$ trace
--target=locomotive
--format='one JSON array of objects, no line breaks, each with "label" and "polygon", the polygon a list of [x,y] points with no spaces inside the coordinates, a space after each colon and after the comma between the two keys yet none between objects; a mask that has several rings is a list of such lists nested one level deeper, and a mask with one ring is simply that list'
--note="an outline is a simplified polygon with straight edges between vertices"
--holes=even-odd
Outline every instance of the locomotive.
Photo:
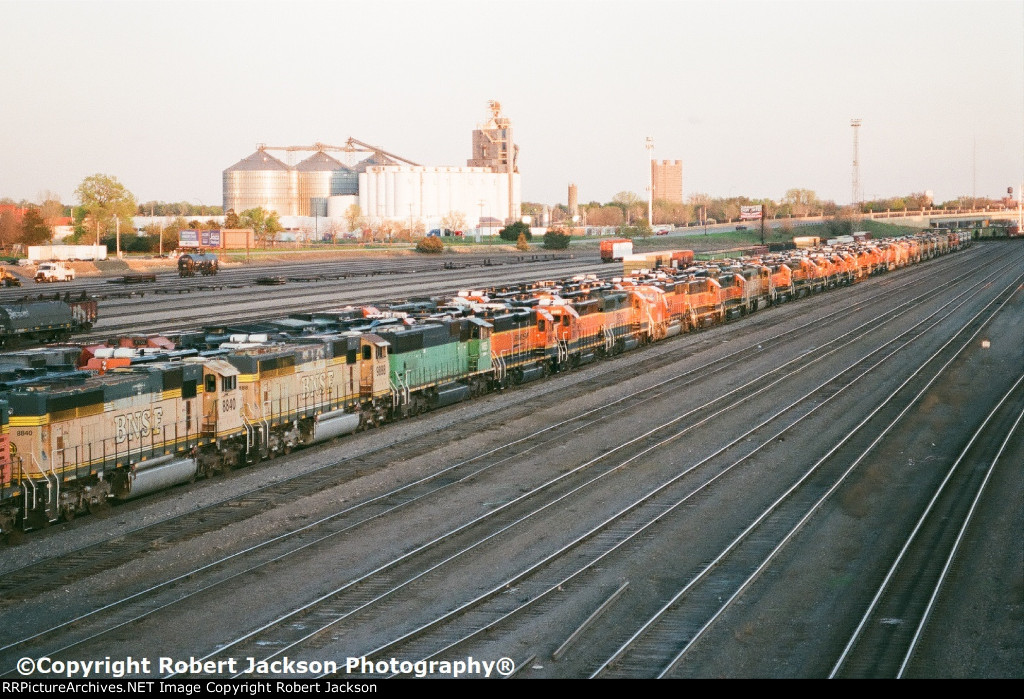
[{"label": "locomotive", "polygon": [[849,247],[695,264],[685,269],[666,267],[608,281],[587,277],[460,292],[455,298],[297,315],[259,324],[259,333],[238,334],[225,327],[181,336],[181,351],[104,363],[88,372],[71,367],[38,375],[0,371],[0,532],[33,528],[101,506],[111,498],[128,499],[238,465],[252,464],[299,447],[536,379],[684,332],[751,313],[765,307],[847,284],[964,246],[971,238],[954,234],[920,236]]}]

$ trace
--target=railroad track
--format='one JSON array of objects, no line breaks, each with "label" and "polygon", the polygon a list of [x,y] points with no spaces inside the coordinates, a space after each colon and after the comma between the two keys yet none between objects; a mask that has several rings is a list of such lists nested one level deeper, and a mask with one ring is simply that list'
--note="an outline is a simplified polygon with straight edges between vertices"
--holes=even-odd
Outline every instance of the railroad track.
[{"label": "railroad track", "polygon": [[969,348],[976,331],[1000,311],[1023,280],[1018,276],[980,311],[895,390],[839,444],[811,466],[799,480],[758,517],[696,576],[692,578],[628,640],[601,664],[593,676],[633,676],[650,674],[653,667],[661,667],[652,675],[658,677],[675,676],[691,651],[774,560],[778,554],[844,483],[849,474],[865,461],[880,440],[894,429],[954,359]]},{"label": "railroad track", "polygon": [[[686,385],[686,384],[682,382],[678,382],[668,386],[662,387],[659,389],[666,392],[671,390],[678,391],[680,387]],[[756,347],[752,346],[740,351],[740,353],[745,352],[754,353],[762,351],[764,344],[760,347]],[[736,365],[733,364],[723,364],[722,369],[723,371],[728,368]],[[851,311],[848,309],[843,311],[837,312],[835,315],[845,314]],[[559,439],[564,437],[564,435],[555,435],[551,435]],[[876,298],[871,300],[876,303],[878,303],[879,298]],[[892,291],[893,296],[897,295],[898,291]],[[637,406],[633,405],[630,409],[636,409]],[[867,328],[862,328],[861,330],[867,331]],[[409,572],[408,575],[414,574],[413,572]],[[819,322],[823,319],[815,319]],[[800,329],[806,331],[806,327]],[[864,302],[867,303],[867,301]]]},{"label": "railroad track", "polygon": [[993,407],[945,476],[901,548],[831,672],[829,677],[904,677],[923,635],[928,631],[927,622],[950,569],[956,564],[958,551],[994,470],[1001,461],[1011,468],[1020,466],[1004,461],[1011,440],[1021,440],[1024,417],[1024,378],[1023,374]]},{"label": "railroad track", "polygon": [[[486,593],[392,641],[361,653],[370,658],[400,657],[415,662],[479,653],[480,648],[469,644],[484,635],[497,633],[514,617],[538,618],[551,609],[537,610],[537,606],[556,605],[548,598],[556,596],[598,565],[609,568],[617,564],[609,558],[614,555],[628,561],[635,553],[624,547],[633,540],[650,533],[649,529],[678,513],[697,495],[731,470],[738,467],[766,446],[776,441],[855,382],[870,376],[871,370],[898,350],[880,360],[864,357],[863,362],[875,361],[873,366],[861,371],[858,364],[846,369],[829,382],[784,407],[751,430],[737,437],[713,456],[726,454],[769,426],[770,437],[757,437],[758,447],[744,446],[744,454],[727,465],[712,470],[705,481],[696,486],[684,480],[693,469],[707,467],[711,457],[696,463],[640,500],[629,504],[618,513],[533,567],[497,585]],[[657,615],[657,623],[668,627],[659,635],[643,628],[647,633],[631,640],[627,647],[634,663],[625,663],[622,648],[594,673],[615,676],[645,676],[660,647],[686,634],[686,625],[680,625],[677,619],[666,620],[672,604]],[[901,350],[924,334],[918,329],[924,321],[899,335]],[[319,647],[314,642],[310,647],[289,645],[266,660],[286,652],[314,653]],[[725,571],[706,585],[714,593],[722,591],[720,579],[736,576]],[[776,419],[789,413],[796,413],[782,430],[772,425]],[[783,380],[766,377],[768,382],[760,391],[792,376],[788,373]],[[325,626],[306,636],[311,639],[320,636],[330,627]],[[554,652],[555,660],[564,650],[564,644]],[[721,559],[716,559],[708,568],[721,566]],[[608,670],[610,663],[616,664],[614,673]],[[695,594],[688,585],[688,596]],[[710,406],[700,407],[701,414]],[[713,412],[704,419],[716,417]]]}]

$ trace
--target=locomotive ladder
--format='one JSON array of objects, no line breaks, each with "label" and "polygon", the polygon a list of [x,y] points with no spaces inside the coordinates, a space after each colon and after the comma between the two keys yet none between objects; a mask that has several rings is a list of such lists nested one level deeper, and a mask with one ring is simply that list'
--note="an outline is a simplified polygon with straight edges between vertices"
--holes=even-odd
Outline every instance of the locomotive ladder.
[{"label": "locomotive ladder", "polygon": [[407,383],[403,384],[402,376],[395,371],[393,381],[389,379],[389,383],[392,391],[392,407],[396,408],[401,405],[409,403],[410,397],[410,392]]},{"label": "locomotive ladder", "polygon": [[258,419],[261,424],[262,424],[263,428],[262,440],[269,451],[269,439],[270,425],[266,416],[270,410],[270,401],[268,400],[262,404]]},{"label": "locomotive ladder", "polygon": [[[50,477],[40,465],[33,454],[31,458],[32,463],[46,482],[47,503],[46,508],[47,512],[47,516],[50,522],[56,521],[57,517],[60,485],[60,479],[53,470],[52,464],[51,469],[53,480],[51,481]],[[29,479],[33,484],[33,507],[35,502],[35,480]],[[26,501],[26,517],[28,513],[28,504]]]},{"label": "locomotive ladder", "polygon": [[241,416],[246,432],[246,444],[247,452],[252,449],[254,442],[254,438],[253,436],[254,430],[249,420],[243,410]]},{"label": "locomotive ladder", "polygon": [[563,339],[556,342],[557,349],[558,363],[562,364],[567,361],[569,352],[568,347],[568,341]]},{"label": "locomotive ladder", "polygon": [[606,325],[602,327],[602,332],[604,339],[605,352],[610,354],[614,345],[614,334],[611,328]]},{"label": "locomotive ladder", "polygon": [[[655,322],[652,314],[650,308],[650,304],[645,304],[644,308],[648,319],[650,330],[649,335],[652,339],[658,336],[655,331],[660,327]],[[662,331],[661,336],[665,335]]]}]

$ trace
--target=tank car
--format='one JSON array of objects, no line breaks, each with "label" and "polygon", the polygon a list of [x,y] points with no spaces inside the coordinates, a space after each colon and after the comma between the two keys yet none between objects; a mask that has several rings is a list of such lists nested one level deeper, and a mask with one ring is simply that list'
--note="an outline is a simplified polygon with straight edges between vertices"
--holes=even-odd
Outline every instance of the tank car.
[{"label": "tank car", "polygon": [[180,277],[193,277],[198,275],[209,276],[216,275],[219,267],[219,262],[217,256],[211,253],[187,253],[180,256],[178,260],[178,269]]}]

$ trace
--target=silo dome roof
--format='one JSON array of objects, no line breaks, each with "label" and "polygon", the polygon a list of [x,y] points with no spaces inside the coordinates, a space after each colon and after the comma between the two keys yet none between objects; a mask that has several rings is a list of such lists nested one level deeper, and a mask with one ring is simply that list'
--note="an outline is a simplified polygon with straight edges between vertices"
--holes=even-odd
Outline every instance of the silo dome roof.
[{"label": "silo dome roof", "polygon": [[264,150],[260,149],[228,168],[225,172],[240,171],[258,171],[277,170],[286,171],[290,170],[289,166],[273,156],[269,154]]},{"label": "silo dome roof", "polygon": [[398,165],[399,163],[395,160],[379,153],[374,153],[374,154],[358,162],[355,167],[356,171],[361,173],[365,172],[367,168],[373,166]]},{"label": "silo dome roof", "polygon": [[335,171],[339,170],[350,171],[351,169],[332,157],[322,151],[318,151],[295,166],[295,169],[301,171]]}]

